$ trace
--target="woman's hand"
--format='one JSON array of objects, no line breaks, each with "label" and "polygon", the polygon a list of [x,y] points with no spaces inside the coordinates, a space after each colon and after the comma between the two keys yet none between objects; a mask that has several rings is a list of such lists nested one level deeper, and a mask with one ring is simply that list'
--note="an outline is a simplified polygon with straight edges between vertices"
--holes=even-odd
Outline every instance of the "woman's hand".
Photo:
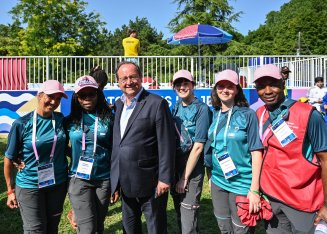
[{"label": "woman's hand", "polygon": [[11,193],[8,195],[7,202],[7,206],[12,209],[20,207],[18,206],[18,202],[17,202],[15,193],[13,193],[15,192]]},{"label": "woman's hand", "polygon": [[18,171],[19,172],[25,168],[25,164],[22,160],[18,158],[17,160],[13,161],[12,160],[13,165]]},{"label": "woman's hand", "polygon": [[14,187],[13,168],[13,161],[6,157],[4,159],[4,175],[7,187],[7,206],[12,209],[17,208],[19,207],[18,203],[16,199],[15,191]]},{"label": "woman's hand", "polygon": [[323,206],[318,212],[316,217],[314,221],[315,226],[316,225],[322,220],[326,222],[327,222],[327,207]]},{"label": "woman's hand", "polygon": [[259,212],[259,211],[261,208],[261,204],[260,197],[259,195],[254,193],[250,191],[249,191],[247,195],[247,197],[249,200],[249,213],[255,213]]},{"label": "woman's hand", "polygon": [[209,190],[211,190],[211,180],[212,174],[211,170],[207,168],[206,172],[207,170],[207,174],[208,182]]},{"label": "woman's hand", "polygon": [[187,190],[188,180],[186,179],[181,178],[177,183],[176,186],[176,192],[179,193],[185,193]]}]

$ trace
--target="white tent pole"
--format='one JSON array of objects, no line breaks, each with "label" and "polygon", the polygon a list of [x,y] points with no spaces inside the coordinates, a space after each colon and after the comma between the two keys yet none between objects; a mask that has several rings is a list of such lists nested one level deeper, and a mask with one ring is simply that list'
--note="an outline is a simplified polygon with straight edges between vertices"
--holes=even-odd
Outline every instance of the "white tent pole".
[{"label": "white tent pole", "polygon": [[199,80],[197,81],[202,82],[202,75],[201,62],[201,58],[200,54],[201,56],[200,50],[200,46],[201,40],[200,42],[199,32],[197,36],[198,36],[198,57],[199,65],[198,63],[199,75]]}]

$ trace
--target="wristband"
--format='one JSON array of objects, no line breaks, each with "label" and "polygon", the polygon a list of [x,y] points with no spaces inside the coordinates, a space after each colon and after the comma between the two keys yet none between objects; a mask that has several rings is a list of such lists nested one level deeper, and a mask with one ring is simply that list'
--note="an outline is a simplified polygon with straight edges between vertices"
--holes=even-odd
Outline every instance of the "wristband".
[{"label": "wristband", "polygon": [[11,194],[15,193],[15,189],[12,189],[7,192],[7,196],[11,195]]},{"label": "wristband", "polygon": [[324,207],[326,207],[327,209],[327,201],[324,202]]},{"label": "wristband", "polygon": [[255,194],[260,196],[261,195],[259,191],[257,190],[253,190],[249,189],[249,191]]}]

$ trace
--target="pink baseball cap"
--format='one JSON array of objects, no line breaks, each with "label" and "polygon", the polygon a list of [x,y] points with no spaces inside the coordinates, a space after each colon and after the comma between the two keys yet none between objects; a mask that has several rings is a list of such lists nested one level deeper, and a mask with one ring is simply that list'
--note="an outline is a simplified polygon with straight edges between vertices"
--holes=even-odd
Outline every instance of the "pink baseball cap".
[{"label": "pink baseball cap", "polygon": [[81,90],[85,88],[89,87],[93,88],[98,89],[98,85],[94,78],[88,75],[86,75],[77,79],[75,83],[74,88],[75,93],[77,93]]},{"label": "pink baseball cap", "polygon": [[239,83],[239,80],[238,75],[235,71],[228,69],[222,71],[217,74],[215,74],[215,84],[216,84],[221,81],[225,81],[223,80],[229,81],[236,85],[240,84]]},{"label": "pink baseball cap", "polygon": [[177,79],[182,78],[186,79],[194,83],[192,74],[187,70],[180,70],[176,72],[173,77],[173,84]]},{"label": "pink baseball cap", "polygon": [[63,97],[67,99],[68,98],[65,92],[64,88],[62,84],[56,80],[48,80],[44,82],[43,83],[39,89],[37,94],[44,93],[48,95],[54,94],[56,93],[60,93],[64,96]]},{"label": "pink baseball cap", "polygon": [[268,77],[276,79],[282,79],[281,73],[279,68],[276,66],[272,64],[266,64],[268,65],[264,65],[256,69],[254,73],[254,82],[263,77]]}]

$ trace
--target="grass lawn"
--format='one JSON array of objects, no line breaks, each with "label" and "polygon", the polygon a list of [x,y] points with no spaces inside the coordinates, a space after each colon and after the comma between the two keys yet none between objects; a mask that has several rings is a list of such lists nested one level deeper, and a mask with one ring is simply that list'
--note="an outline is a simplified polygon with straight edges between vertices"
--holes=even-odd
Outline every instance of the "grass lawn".
[{"label": "grass lawn", "polygon": [[[0,218],[1,222],[0,229],[0,233],[10,233],[14,234],[19,233],[23,233],[21,217],[20,216],[19,210],[11,210],[6,205],[6,201],[7,197],[6,192],[6,187],[3,174],[3,160],[6,143],[6,138],[0,138]],[[202,234],[220,233],[215,219],[213,213],[212,205],[207,182],[205,182],[204,189],[202,195],[200,213],[200,229]],[[116,205],[110,207],[105,222],[105,233],[123,233],[121,221],[121,206],[119,201]],[[68,199],[66,199],[64,207],[64,212],[62,216],[59,228],[59,233],[76,233],[71,227],[66,217],[68,212],[70,209],[70,205]],[[168,218],[168,233],[177,233],[177,225],[175,219],[175,212],[173,207],[173,203],[170,197],[167,210]],[[255,233],[265,233],[261,222]],[[145,221],[143,219],[143,231],[146,233]]]}]

